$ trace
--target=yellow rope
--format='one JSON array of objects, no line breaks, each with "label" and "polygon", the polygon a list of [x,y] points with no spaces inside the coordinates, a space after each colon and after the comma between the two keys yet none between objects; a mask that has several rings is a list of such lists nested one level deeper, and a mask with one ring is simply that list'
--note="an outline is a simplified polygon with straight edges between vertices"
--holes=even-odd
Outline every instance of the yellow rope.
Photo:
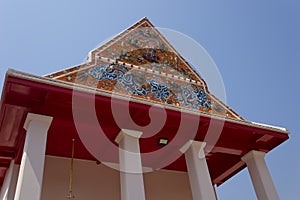
[{"label": "yellow rope", "polygon": [[69,190],[68,199],[73,199],[75,198],[72,193],[73,189],[73,172],[74,168],[73,170],[74,156],[74,147],[75,139],[72,139],[72,150],[70,167],[69,182]]}]

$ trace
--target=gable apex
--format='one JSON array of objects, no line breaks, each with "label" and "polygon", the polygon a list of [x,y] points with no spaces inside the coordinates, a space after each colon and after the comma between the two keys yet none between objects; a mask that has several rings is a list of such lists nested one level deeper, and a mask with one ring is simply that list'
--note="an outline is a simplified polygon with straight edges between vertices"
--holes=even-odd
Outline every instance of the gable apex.
[{"label": "gable apex", "polygon": [[133,25],[100,46],[90,52],[86,63],[48,75],[46,77],[70,83],[84,85],[106,91],[128,96],[149,102],[161,103],[177,107],[195,110],[195,109],[205,113],[242,120],[241,117],[209,92],[206,82],[194,69],[176,50],[158,30],[154,26],[149,20],[145,17]]}]

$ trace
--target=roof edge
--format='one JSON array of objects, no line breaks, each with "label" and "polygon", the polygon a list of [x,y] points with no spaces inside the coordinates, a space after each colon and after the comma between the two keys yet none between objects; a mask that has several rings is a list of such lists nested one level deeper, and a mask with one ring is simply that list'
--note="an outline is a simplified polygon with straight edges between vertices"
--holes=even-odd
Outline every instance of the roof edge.
[{"label": "roof edge", "polygon": [[[99,95],[107,96],[111,96],[111,94],[107,92],[101,91],[95,91],[95,89],[87,86],[70,84],[66,82],[53,79],[35,75],[27,73],[12,69],[9,69],[6,73],[7,77],[11,76],[12,77],[20,78],[37,82],[50,85],[64,88],[69,89],[76,89],[83,92],[91,93]],[[184,108],[178,108],[174,106],[166,105],[161,104],[160,107],[167,109],[184,112],[189,114],[206,117],[218,120],[222,120],[225,122],[229,122],[242,125],[263,129],[285,134],[291,134],[286,128],[275,126],[259,123],[248,121],[244,121],[242,120],[223,117],[212,114],[207,114],[202,112]],[[146,104],[152,105],[154,103],[131,98],[133,102]],[[123,97],[119,95],[114,94],[114,98],[122,100],[129,97]],[[8,80],[6,79],[5,83]]]}]

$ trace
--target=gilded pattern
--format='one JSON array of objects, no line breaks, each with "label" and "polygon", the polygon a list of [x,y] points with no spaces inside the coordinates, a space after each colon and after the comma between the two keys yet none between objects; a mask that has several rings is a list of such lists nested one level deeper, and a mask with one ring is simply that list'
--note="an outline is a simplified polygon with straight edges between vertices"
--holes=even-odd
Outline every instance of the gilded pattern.
[{"label": "gilded pattern", "polygon": [[166,44],[163,37],[157,32],[155,28],[145,25],[130,31],[126,36],[121,39],[117,41],[112,45],[108,47],[103,48],[97,55],[103,57],[109,58],[135,65],[148,65],[152,63],[160,64],[164,66],[168,66],[169,71],[171,69],[177,73],[180,73],[183,77],[195,80],[199,79],[194,71],[191,67],[188,67],[184,60],[181,57],[170,45]]},{"label": "gilded pattern", "polygon": [[111,40],[94,50],[89,55],[89,61],[83,64],[48,75],[47,77],[59,80],[87,86],[103,91],[125,95],[135,98],[180,107],[197,110],[207,113],[239,119],[243,119],[220,101],[209,93],[205,82],[194,70],[173,48],[157,30],[152,25],[146,18],[139,22]]},{"label": "gilded pattern", "polygon": [[[210,99],[203,88],[195,84],[180,80],[168,79],[164,76],[160,75],[154,75],[152,72],[146,73],[139,70],[132,69],[121,64],[101,64],[97,66],[86,70],[84,70],[77,74],[76,83],[85,84],[99,88],[100,87],[105,90],[113,91],[114,92],[154,101],[200,110],[211,110],[211,106],[212,104]],[[90,84],[94,82],[96,84]]]}]

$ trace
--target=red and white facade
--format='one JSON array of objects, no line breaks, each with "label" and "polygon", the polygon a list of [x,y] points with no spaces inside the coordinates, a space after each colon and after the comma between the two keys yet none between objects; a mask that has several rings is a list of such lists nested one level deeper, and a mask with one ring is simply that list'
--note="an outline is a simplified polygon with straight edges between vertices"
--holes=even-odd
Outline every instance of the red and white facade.
[{"label": "red and white facade", "polygon": [[[1,99],[0,124],[0,179],[2,184],[0,198],[7,200],[39,200],[65,199],[68,193],[72,139],[75,139],[75,152],[73,190],[76,199],[121,199],[125,200],[158,199],[217,199],[214,187],[220,185],[243,169],[247,167],[258,199],[263,200],[274,200],[279,199],[264,158],[265,154],[288,139],[287,129],[254,123],[245,120],[209,93],[205,82],[164,39],[161,35],[154,37],[152,31],[138,32],[141,36],[134,42],[130,34],[140,26],[154,28],[146,18],[142,20],[99,48],[91,52],[87,63],[43,77],[12,70],[7,71]],[[112,80],[96,73],[103,69],[109,72],[119,69],[118,74],[125,71],[125,78],[129,73],[136,78],[141,73],[147,83],[135,81],[135,86],[139,83],[146,92],[138,95],[137,91],[118,89],[111,90],[109,84],[114,84]],[[171,90],[168,84],[158,83],[157,79],[149,81],[155,75],[168,78],[158,80],[172,80],[183,89],[193,84],[193,89],[201,92],[201,103],[196,107],[190,107]],[[149,48],[131,51],[129,56],[115,58],[108,55],[111,49],[126,51],[144,38],[149,38],[151,34],[164,48],[160,51]],[[151,128],[144,131],[135,127],[146,126],[150,123],[149,110],[153,116],[159,118],[164,112],[166,119],[156,134],[151,134]],[[128,110],[131,118],[138,126],[131,126],[125,115],[118,124],[112,110],[112,102],[122,116],[123,111]],[[152,92],[155,85],[166,86],[167,96],[158,98]],[[175,69],[171,70],[159,71],[166,68],[153,67],[153,63],[159,64],[167,60]],[[206,140],[210,133],[217,140]],[[163,145],[158,142],[162,139],[168,143]],[[84,105],[91,103],[93,109]],[[133,54],[138,60],[130,59]],[[118,82],[126,83],[118,77]],[[126,43],[126,37],[130,42]]]}]

